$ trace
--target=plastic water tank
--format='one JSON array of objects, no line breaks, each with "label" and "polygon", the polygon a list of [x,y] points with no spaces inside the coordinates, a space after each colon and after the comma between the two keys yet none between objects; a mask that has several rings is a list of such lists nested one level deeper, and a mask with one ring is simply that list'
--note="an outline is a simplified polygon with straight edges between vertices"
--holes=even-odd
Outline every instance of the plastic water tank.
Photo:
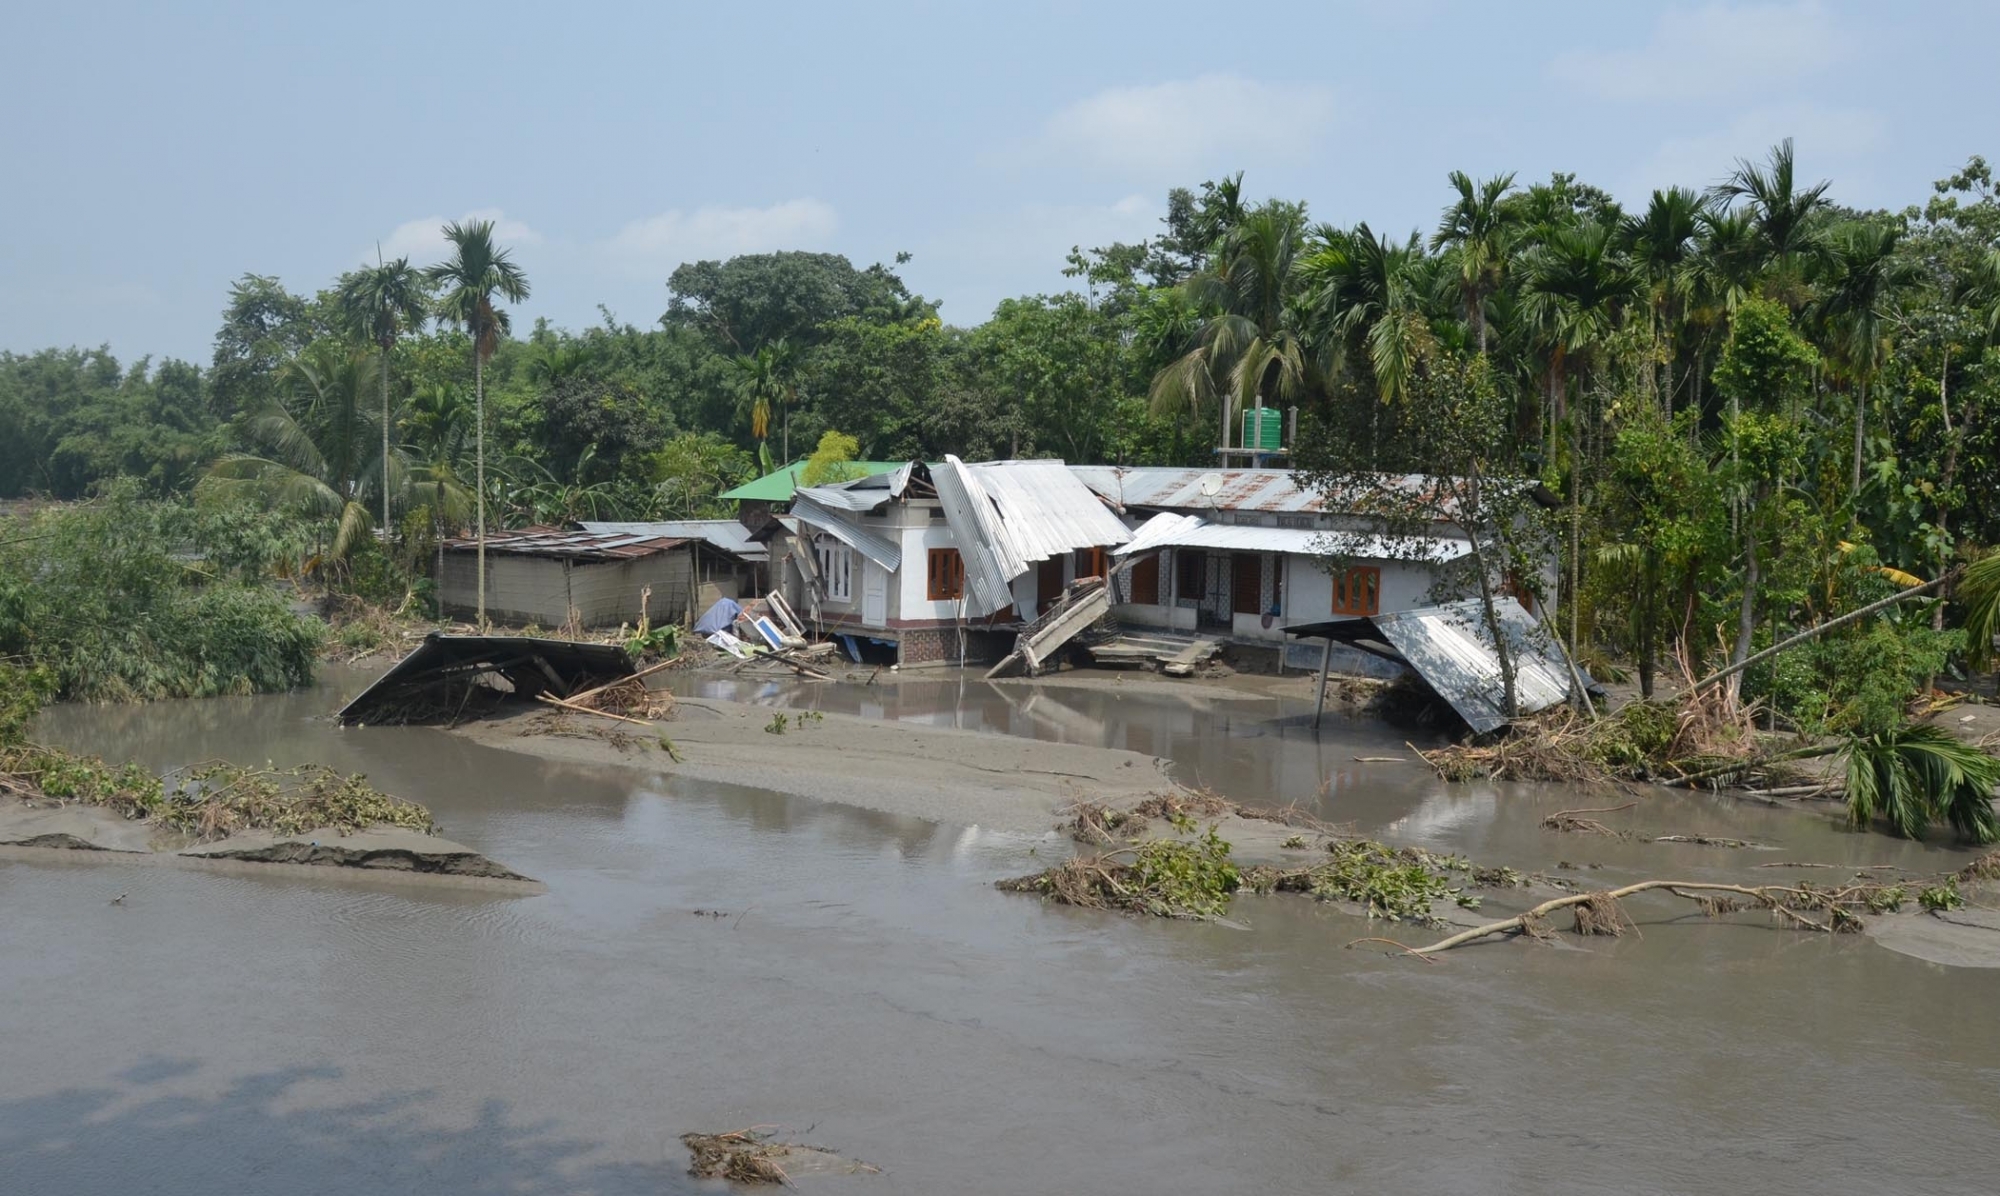
[{"label": "plastic water tank", "polygon": [[1276,452],[1283,448],[1283,415],[1278,409],[1262,407],[1244,409],[1242,417],[1242,433],[1241,444],[1244,448]]}]

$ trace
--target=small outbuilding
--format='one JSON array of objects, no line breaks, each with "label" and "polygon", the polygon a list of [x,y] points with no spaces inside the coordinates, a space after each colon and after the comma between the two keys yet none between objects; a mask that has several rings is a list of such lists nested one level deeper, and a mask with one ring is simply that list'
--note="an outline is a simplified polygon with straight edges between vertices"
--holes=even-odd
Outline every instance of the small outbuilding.
[{"label": "small outbuilding", "polygon": [[[540,527],[489,533],[486,543],[486,609],[489,620],[549,627],[612,627],[639,622],[643,613],[655,622],[682,620],[699,599],[697,541],[637,532],[597,532]],[[447,612],[470,615],[478,606],[477,541],[465,537],[445,542],[439,580],[439,601]]]}]

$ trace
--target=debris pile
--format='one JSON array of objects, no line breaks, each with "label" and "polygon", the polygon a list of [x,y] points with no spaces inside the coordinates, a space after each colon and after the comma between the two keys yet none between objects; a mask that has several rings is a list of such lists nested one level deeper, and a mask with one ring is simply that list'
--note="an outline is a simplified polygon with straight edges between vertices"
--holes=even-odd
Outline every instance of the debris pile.
[{"label": "debris pile", "polygon": [[699,1179],[719,1179],[747,1185],[775,1184],[792,1188],[794,1174],[811,1173],[855,1174],[880,1172],[879,1168],[823,1147],[785,1141],[776,1138],[776,1126],[756,1126],[717,1134],[687,1133],[680,1136],[691,1156],[688,1174]]}]

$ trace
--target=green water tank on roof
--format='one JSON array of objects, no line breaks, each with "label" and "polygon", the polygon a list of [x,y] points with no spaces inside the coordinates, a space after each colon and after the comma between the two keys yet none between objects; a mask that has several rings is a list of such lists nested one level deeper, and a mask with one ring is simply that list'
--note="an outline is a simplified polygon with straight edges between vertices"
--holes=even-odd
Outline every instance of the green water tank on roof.
[{"label": "green water tank on roof", "polygon": [[1281,450],[1283,446],[1283,424],[1281,411],[1265,407],[1253,407],[1243,411],[1241,447],[1272,452]]}]

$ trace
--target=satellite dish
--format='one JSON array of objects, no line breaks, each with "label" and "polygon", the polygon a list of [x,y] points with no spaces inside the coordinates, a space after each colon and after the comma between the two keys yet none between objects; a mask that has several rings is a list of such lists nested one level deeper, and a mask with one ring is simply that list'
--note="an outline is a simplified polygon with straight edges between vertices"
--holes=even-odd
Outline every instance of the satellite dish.
[{"label": "satellite dish", "polygon": [[1207,472],[1198,481],[1199,490],[1204,497],[1212,500],[1220,493],[1224,485],[1224,476],[1218,472]]}]

